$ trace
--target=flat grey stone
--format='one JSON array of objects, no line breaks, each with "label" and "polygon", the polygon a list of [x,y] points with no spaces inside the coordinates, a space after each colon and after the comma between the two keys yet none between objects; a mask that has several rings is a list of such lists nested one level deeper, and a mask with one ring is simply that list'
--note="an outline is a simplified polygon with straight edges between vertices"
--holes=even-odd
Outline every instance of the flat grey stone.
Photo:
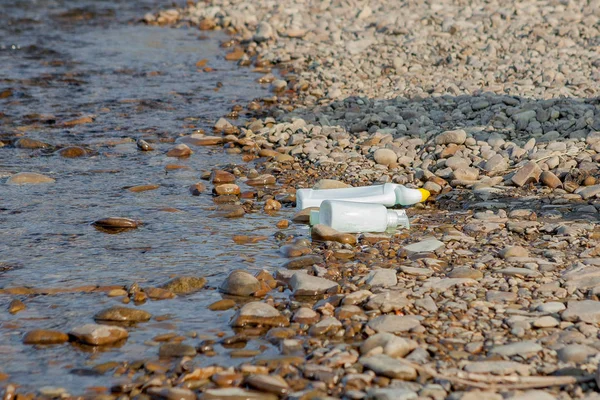
[{"label": "flat grey stone", "polygon": [[418,396],[416,392],[407,389],[401,388],[373,388],[368,390],[368,398],[374,400],[409,400],[416,399]]},{"label": "flat grey stone", "polygon": [[367,275],[365,283],[373,287],[383,287],[385,288],[395,286],[398,282],[396,274],[396,270],[392,269],[377,269],[372,271]]},{"label": "flat grey stone", "polygon": [[567,308],[561,315],[562,319],[566,321],[577,322],[581,321],[587,323],[596,324],[600,322],[600,302],[592,300],[584,300],[580,301],[569,301],[567,304]]},{"label": "flat grey stone", "polygon": [[297,296],[315,296],[322,295],[326,293],[333,294],[337,293],[339,289],[339,285],[335,282],[327,279],[313,276],[303,273],[295,273],[290,280],[290,286],[294,295]]},{"label": "flat grey stone", "polygon": [[549,302],[541,304],[537,307],[537,311],[548,313],[557,313],[566,309],[566,307],[563,303],[559,302]]},{"label": "flat grey stone", "polygon": [[365,367],[373,371],[378,375],[381,375],[392,379],[413,380],[417,378],[417,373],[415,369],[402,363],[398,360],[384,354],[374,355],[375,356],[361,357],[358,362]]},{"label": "flat grey stone", "polygon": [[398,333],[410,331],[410,330],[420,326],[421,325],[418,319],[410,316],[384,315],[383,316],[379,316],[369,321],[368,326],[377,332],[381,332]]},{"label": "flat grey stone", "polygon": [[512,361],[500,361],[482,361],[469,363],[463,368],[470,373],[477,373],[501,375],[516,373],[525,375],[532,368],[528,365]]},{"label": "flat grey stone", "polygon": [[560,361],[565,362],[569,362],[580,363],[585,362],[588,357],[596,354],[599,352],[594,348],[581,344],[571,344],[562,348],[557,351],[557,355]]},{"label": "flat grey stone", "polygon": [[410,254],[425,252],[432,252],[441,248],[444,247],[444,243],[434,238],[426,239],[419,242],[408,245],[403,248]]},{"label": "flat grey stone", "polygon": [[541,390],[530,390],[520,394],[507,398],[507,400],[556,400],[556,397],[549,393]]},{"label": "flat grey stone", "polygon": [[387,292],[381,293],[375,295],[370,298],[365,306],[366,310],[379,310],[384,313],[401,310],[411,304],[410,300],[406,298],[406,295],[402,292],[392,290]]},{"label": "flat grey stone", "polygon": [[534,354],[542,350],[542,346],[534,341],[521,341],[523,342],[518,342],[494,347],[490,352],[492,354],[496,354],[508,357],[518,355],[525,358],[529,355]]},{"label": "flat grey stone", "polygon": [[444,291],[449,289],[455,286],[462,285],[472,285],[477,283],[477,281],[473,279],[467,278],[442,278],[434,277],[429,279],[422,285],[422,289],[432,289],[438,291]]}]

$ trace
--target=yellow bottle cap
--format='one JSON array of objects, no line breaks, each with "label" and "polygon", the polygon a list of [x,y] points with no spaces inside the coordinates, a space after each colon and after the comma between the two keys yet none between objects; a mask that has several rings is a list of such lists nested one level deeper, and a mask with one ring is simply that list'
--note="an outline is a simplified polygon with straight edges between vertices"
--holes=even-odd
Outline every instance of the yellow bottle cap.
[{"label": "yellow bottle cap", "polygon": [[422,202],[426,201],[429,197],[430,196],[430,192],[429,191],[425,189],[419,188],[420,189],[416,189],[421,193],[421,202]]}]

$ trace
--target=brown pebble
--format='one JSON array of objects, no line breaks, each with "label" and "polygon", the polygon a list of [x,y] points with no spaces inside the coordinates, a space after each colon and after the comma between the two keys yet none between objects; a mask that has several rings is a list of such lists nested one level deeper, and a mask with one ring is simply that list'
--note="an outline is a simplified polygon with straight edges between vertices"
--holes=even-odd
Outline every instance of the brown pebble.
[{"label": "brown pebble", "polygon": [[133,229],[138,228],[141,223],[140,221],[135,220],[127,218],[117,217],[110,217],[98,220],[93,223],[96,227],[107,229]]},{"label": "brown pebble", "polygon": [[239,373],[234,373],[220,372],[213,375],[211,379],[217,386],[222,387],[227,387],[238,386],[242,383],[243,379],[243,375]]},{"label": "brown pebble", "polygon": [[141,185],[130,187],[128,190],[135,193],[149,191],[158,189],[160,186],[161,185],[150,184],[148,185]]},{"label": "brown pebble", "polygon": [[184,169],[189,170],[190,168],[191,167],[181,165],[173,164],[168,164],[164,167],[166,171],[170,171]]},{"label": "brown pebble", "polygon": [[222,311],[230,309],[234,307],[236,303],[233,300],[229,299],[223,299],[218,301],[217,301],[208,306],[208,308],[212,311]]},{"label": "brown pebble", "polygon": [[95,120],[93,116],[87,116],[83,117],[63,122],[63,123],[59,124],[66,127],[72,127],[77,125],[91,123]]},{"label": "brown pebble", "polygon": [[596,184],[596,178],[592,176],[588,176],[584,179],[583,184],[585,186],[592,186]]},{"label": "brown pebble", "polygon": [[25,304],[21,301],[17,299],[13,299],[9,305],[8,309],[9,313],[14,314],[15,314],[26,309],[27,308]]},{"label": "brown pebble", "polygon": [[118,297],[125,296],[129,293],[126,290],[122,289],[111,289],[107,294],[108,297]]},{"label": "brown pebble", "polygon": [[281,203],[276,200],[272,199],[267,199],[269,200],[266,200],[264,208],[265,211],[277,211],[281,209],[282,207]]},{"label": "brown pebble", "polygon": [[176,158],[188,157],[193,153],[191,149],[186,145],[182,143],[177,145],[172,148],[166,153],[167,157],[178,157]]},{"label": "brown pebble", "polygon": [[172,291],[160,288],[150,287],[146,288],[144,288],[144,293],[152,300],[162,300],[175,298],[176,296]]},{"label": "brown pebble", "polygon": [[57,151],[57,154],[65,158],[77,158],[82,157],[87,155],[87,151],[83,148],[78,146],[69,146],[71,147],[66,147]]},{"label": "brown pebble", "polygon": [[43,345],[58,344],[64,343],[68,341],[68,334],[59,331],[47,330],[34,330],[29,332],[24,336],[23,341],[24,344],[39,344]]},{"label": "brown pebble", "polygon": [[234,183],[236,179],[235,175],[229,172],[222,170],[213,170],[211,173],[210,177],[210,181],[214,184],[221,184]]},{"label": "brown pebble", "polygon": [[285,220],[281,220],[276,223],[276,227],[280,229],[284,229],[289,227],[289,221],[284,219]]},{"label": "brown pebble", "polygon": [[238,195],[242,192],[241,191],[238,185],[234,184],[222,184],[218,185],[213,188],[213,192],[218,195]]},{"label": "brown pebble", "polygon": [[228,61],[237,61],[241,59],[244,55],[245,54],[242,48],[235,48],[232,52],[228,53],[225,55],[225,59]]},{"label": "brown pebble", "polygon": [[268,239],[268,236],[258,235],[253,236],[249,235],[234,235],[232,238],[235,243],[240,244],[256,243]]},{"label": "brown pebble", "polygon": [[189,188],[190,193],[194,196],[198,196],[207,189],[203,182],[198,182],[198,183],[191,185]]}]

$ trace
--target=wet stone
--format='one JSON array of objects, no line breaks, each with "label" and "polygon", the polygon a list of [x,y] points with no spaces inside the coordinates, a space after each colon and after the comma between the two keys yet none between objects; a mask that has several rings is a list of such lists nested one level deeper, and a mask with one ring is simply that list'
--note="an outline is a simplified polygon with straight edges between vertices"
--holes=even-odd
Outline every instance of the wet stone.
[{"label": "wet stone", "polygon": [[26,344],[46,345],[55,344],[59,344],[67,342],[69,338],[67,334],[59,331],[49,330],[35,330],[27,332],[23,339],[23,343]]},{"label": "wet stone", "polygon": [[278,395],[261,392],[253,391],[248,390],[239,388],[222,388],[218,389],[207,389],[203,394],[201,398],[203,400],[278,400],[279,396]]},{"label": "wet stone", "polygon": [[281,396],[287,394],[289,390],[289,386],[284,379],[277,375],[253,374],[246,377],[245,382],[250,388],[255,389],[262,392],[272,393]]},{"label": "wet stone", "polygon": [[265,303],[259,302],[251,302],[246,304],[237,312],[232,321],[232,326],[237,327],[243,327],[248,325],[253,326],[260,325],[260,326],[283,327],[290,325],[288,319],[281,315],[279,311],[273,307]]},{"label": "wet stone", "polygon": [[202,182],[198,182],[198,183],[191,185],[189,188],[190,193],[194,196],[199,196],[206,190],[206,186]]},{"label": "wet stone", "polygon": [[159,357],[181,357],[188,356],[192,357],[196,355],[196,350],[193,346],[181,343],[165,343],[160,346],[159,351]]},{"label": "wet stone", "polygon": [[92,224],[101,228],[110,230],[111,229],[133,229],[137,228],[141,225],[140,221],[135,220],[127,218],[117,217],[108,217],[96,221]]},{"label": "wet stone", "polygon": [[176,296],[172,291],[160,288],[150,287],[146,287],[148,288],[144,288],[144,293],[152,300],[162,300],[175,298]]},{"label": "wet stone", "polygon": [[99,312],[93,317],[97,321],[107,321],[130,322],[143,322],[147,321],[151,318],[151,314],[149,312],[139,309],[118,306],[114,306]]},{"label": "wet stone", "polygon": [[219,184],[234,183],[236,180],[236,176],[233,174],[229,172],[221,170],[213,170],[211,173],[210,177],[210,181],[214,184]]},{"label": "wet stone", "polygon": [[8,311],[12,314],[16,314],[21,311],[25,310],[27,308],[25,304],[21,301],[17,299],[13,299],[10,303],[8,307]]},{"label": "wet stone", "polygon": [[238,373],[226,372],[218,372],[211,377],[211,381],[215,383],[218,387],[226,387],[239,386],[243,379],[243,375]]},{"label": "wet stone", "polygon": [[32,185],[39,184],[54,183],[55,179],[49,177],[38,173],[28,172],[21,172],[11,176],[7,179],[6,184],[13,185]]},{"label": "wet stone", "polygon": [[78,146],[73,146],[69,147],[66,147],[61,149],[56,152],[59,156],[66,158],[76,158],[83,157],[87,155],[87,151],[83,148]]},{"label": "wet stone", "polygon": [[317,264],[323,264],[324,260],[321,256],[312,254],[301,256],[288,261],[282,265],[282,268],[286,268],[291,270],[302,269]]},{"label": "wet stone", "polygon": [[222,299],[211,304],[207,307],[212,311],[224,311],[233,308],[236,304],[234,300],[228,299]]},{"label": "wet stone", "polygon": [[227,184],[219,184],[214,187],[213,192],[218,195],[238,195],[242,192],[241,191],[238,185],[231,183]]},{"label": "wet stone", "polygon": [[147,390],[147,394],[149,395],[151,400],[194,400],[197,398],[195,393],[191,390],[183,388],[175,387],[152,387]]},{"label": "wet stone", "polygon": [[388,388],[372,388],[368,390],[369,399],[378,400],[412,400],[417,398],[418,396],[416,392],[408,389],[402,388],[397,388],[392,387]]},{"label": "wet stone", "polygon": [[160,286],[160,288],[168,290],[176,294],[187,294],[195,292],[201,289],[205,286],[206,282],[206,278],[200,277],[178,277],[171,280]]},{"label": "wet stone", "polygon": [[49,147],[49,144],[45,143],[41,141],[29,138],[24,137],[19,139],[14,143],[14,147],[22,149],[41,149]]},{"label": "wet stone", "polygon": [[356,235],[348,233],[342,233],[326,225],[321,224],[317,224],[312,227],[311,233],[312,237],[318,240],[326,241],[330,241],[353,245],[357,243]]},{"label": "wet stone", "polygon": [[74,328],[69,333],[69,335],[75,338],[79,342],[90,345],[97,346],[107,345],[118,342],[128,337],[128,332],[123,328],[114,326],[93,324],[88,324]]},{"label": "wet stone", "polygon": [[291,321],[303,324],[310,325],[314,324],[319,321],[320,318],[318,313],[311,309],[306,307],[300,307],[294,314]]},{"label": "wet stone", "polygon": [[192,151],[186,144],[180,143],[171,148],[166,154],[168,158],[169,157],[179,158],[188,157],[193,153]]},{"label": "wet stone", "polygon": [[220,291],[224,293],[239,296],[250,296],[261,288],[260,281],[251,274],[242,270],[237,270],[230,273],[229,275],[220,287]]}]

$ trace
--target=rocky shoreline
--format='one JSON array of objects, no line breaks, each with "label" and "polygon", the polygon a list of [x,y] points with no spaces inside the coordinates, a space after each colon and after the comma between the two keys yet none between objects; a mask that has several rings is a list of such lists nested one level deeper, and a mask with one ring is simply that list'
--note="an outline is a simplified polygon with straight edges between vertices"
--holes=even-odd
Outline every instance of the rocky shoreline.
[{"label": "rocky shoreline", "polygon": [[[213,190],[220,217],[233,218],[257,211],[273,216],[294,205],[294,190],[300,186],[325,188],[391,182],[425,188],[434,194],[430,202],[411,207],[412,229],[391,234],[342,234],[321,227],[312,231],[312,241],[290,228],[307,221],[306,211],[277,222],[280,253],[289,259],[275,273],[235,271],[218,287],[224,297],[202,313],[236,309],[231,325],[234,334],[204,340],[177,335],[154,338],[158,359],[99,367],[123,380],[96,398],[225,399],[553,399],[598,398],[597,368],[600,361],[600,243],[599,212],[600,110],[598,96],[600,89],[600,6],[581,1],[439,2],[371,2],[321,1],[244,2],[217,0],[146,15],[145,22],[162,25],[194,25],[204,30],[223,29],[231,33],[227,58],[266,74],[258,81],[272,86],[273,96],[255,101],[216,122],[213,133],[182,136],[170,151],[172,157],[190,156],[194,146],[219,145],[249,161],[258,160],[256,170],[239,165],[207,173],[189,192],[195,196]],[[31,332],[23,339],[32,344],[74,341],[88,346],[126,341],[128,324],[143,323],[153,317],[129,305],[101,310],[93,319],[125,326],[87,324],[67,332]],[[202,279],[181,278],[160,287],[90,288],[135,304],[182,295],[205,288]],[[249,360],[234,367],[209,364],[218,346],[232,350],[229,355]],[[265,341],[277,347],[279,355],[265,355],[248,344]],[[266,237],[242,235],[234,237],[235,243],[254,243]],[[135,229],[128,220],[111,220],[109,228]],[[259,116],[238,127],[235,115]],[[67,397],[66,393],[48,390],[45,397]],[[12,398],[16,389],[9,385],[4,398]],[[142,151],[149,143],[137,142]]]}]

